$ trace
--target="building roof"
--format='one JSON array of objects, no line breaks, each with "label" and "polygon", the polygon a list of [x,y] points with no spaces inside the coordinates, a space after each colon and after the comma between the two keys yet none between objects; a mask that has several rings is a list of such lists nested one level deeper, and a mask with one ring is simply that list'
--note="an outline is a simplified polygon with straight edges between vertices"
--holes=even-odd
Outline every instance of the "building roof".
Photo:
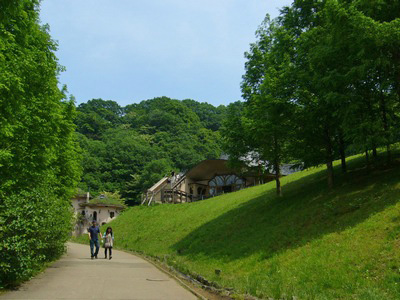
[{"label": "building roof", "polygon": [[210,159],[202,161],[192,168],[185,174],[186,178],[190,178],[197,181],[206,180],[210,180],[217,175],[229,175],[238,172],[229,167],[227,163],[229,161],[222,159]]},{"label": "building roof", "polygon": [[92,203],[88,202],[90,203],[80,203],[79,206],[84,207],[110,207],[121,208],[121,209],[125,208],[125,206],[121,204],[115,204],[99,203]]},{"label": "building roof", "polygon": [[105,194],[102,194],[86,203],[84,203],[78,204],[82,207],[86,207],[87,206],[92,207],[96,206],[103,207],[115,207],[124,208],[125,206],[123,202],[123,201],[118,198],[112,197],[108,197],[106,192]]},{"label": "building roof", "polygon": [[303,165],[295,164],[284,164],[280,166],[280,171],[281,175],[282,175],[286,176],[299,171],[303,170]]},{"label": "building roof", "polygon": [[165,183],[169,180],[169,177],[164,177],[161,179],[148,190],[148,191],[152,192],[159,189],[163,187]]},{"label": "building roof", "polygon": [[[189,170],[183,175],[180,174],[174,177],[165,177],[152,186],[148,191],[153,192],[157,191],[165,186],[165,184],[171,181],[171,185],[177,184],[186,178],[189,178],[195,181],[208,181],[212,179],[217,175],[228,175],[241,173],[242,176],[247,177],[259,177],[259,166],[266,166],[267,171],[271,171],[267,162],[255,159],[254,156],[249,155],[243,162],[243,167],[242,172],[232,168],[228,164],[228,160],[223,158],[219,159],[208,159],[200,162]],[[301,170],[303,166],[292,164],[284,164],[280,166],[281,175],[285,176]],[[272,173],[267,172],[266,174],[262,174],[264,178],[270,178],[274,176]]]}]

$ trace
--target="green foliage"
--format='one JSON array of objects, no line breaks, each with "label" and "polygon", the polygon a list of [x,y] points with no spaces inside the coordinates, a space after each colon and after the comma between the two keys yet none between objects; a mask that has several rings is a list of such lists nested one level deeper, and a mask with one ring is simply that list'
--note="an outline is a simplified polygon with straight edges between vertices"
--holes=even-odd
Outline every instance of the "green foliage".
[{"label": "green foliage", "polygon": [[70,208],[70,202],[67,200],[62,200],[56,196],[57,191],[49,186],[43,186],[31,190],[13,194],[2,198],[0,206],[0,287],[4,287],[8,285],[14,285],[28,279],[36,272],[42,268],[44,264],[58,258],[65,251],[65,243],[69,238],[72,227],[72,212]]},{"label": "green foliage", "polygon": [[[172,99],[165,97],[161,97],[150,100],[143,101],[138,104],[126,105],[125,110],[128,122],[130,122],[131,126],[139,129],[144,126],[145,126],[151,130],[147,132],[153,134],[156,132],[169,132],[177,134],[184,133],[193,133],[201,127],[200,120],[196,113],[183,104],[181,101]],[[132,114],[135,118],[131,118]]]},{"label": "green foliage", "polygon": [[35,2],[27,1],[18,1],[11,11],[15,14],[9,21],[3,19],[0,25],[0,48],[3,61],[0,65],[0,108],[1,112],[0,121],[0,176],[2,183],[0,193],[6,194],[12,190],[27,189],[39,185],[42,181],[41,176],[49,172],[53,174],[56,186],[62,188],[69,179],[76,180],[78,169],[76,164],[73,136],[74,105],[72,101],[64,101],[65,94],[57,88],[57,75],[60,69],[53,51],[57,48],[55,43],[51,40],[46,28],[40,27],[37,23],[37,14]]},{"label": "green foliage", "polygon": [[[348,158],[348,174],[340,172],[340,162],[335,162],[336,187],[330,191],[324,183],[326,172],[323,168],[313,168],[281,178],[285,192],[282,197],[276,197],[273,182],[199,202],[175,205],[144,206],[131,208],[110,224],[117,237],[115,244],[116,248],[135,251],[163,259],[169,264],[192,275],[200,275],[219,286],[233,288],[235,293],[252,295],[262,299],[290,299],[294,297],[300,299],[398,299],[399,291],[399,217],[400,177],[397,166],[384,167],[384,158],[377,162],[374,168],[369,171],[363,167],[363,157],[358,156]],[[215,269],[222,270],[218,276]]]},{"label": "green foliage", "polygon": [[123,109],[114,101],[109,100],[107,101],[100,99],[93,99],[85,103],[80,104],[77,109],[78,113],[76,120],[77,127],[79,132],[89,137],[96,139],[100,139],[102,134],[109,128],[113,128],[120,124],[121,118],[123,114]]},{"label": "green foliage", "polygon": [[15,283],[28,278],[42,267],[43,263],[59,256],[64,250],[63,246],[71,229],[70,222],[71,216],[68,201],[79,178],[81,169],[74,132],[75,107],[73,98],[66,99],[66,89],[59,90],[57,77],[62,68],[58,63],[54,53],[57,47],[56,43],[52,41],[48,31],[48,26],[39,26],[38,1],[24,0],[2,1],[0,5],[0,248],[1,256],[0,287]]},{"label": "green foliage", "polygon": [[131,178],[131,174],[140,173],[145,165],[157,157],[157,149],[151,146],[148,141],[132,129],[110,129],[103,134],[103,140],[93,140],[81,135],[79,139],[81,147],[83,151],[83,158],[82,162],[85,170],[82,179],[81,188],[87,191],[89,187],[93,191],[99,192],[103,190],[112,191],[121,191],[123,197],[127,198],[126,188],[126,184]]},{"label": "green foliage", "polygon": [[245,113],[245,106],[243,102],[238,101],[228,105],[227,110],[227,115],[230,116],[224,119],[221,130],[222,140],[222,144],[223,150],[231,155],[230,159],[232,162],[237,161],[246,153],[251,152],[251,138],[246,131],[246,120],[244,115]]},{"label": "green foliage", "polygon": [[222,120],[226,117],[226,107],[222,105],[215,107],[211,104],[198,102],[194,100],[190,99],[186,99],[181,102],[197,114],[203,126],[208,129],[215,131],[218,131],[222,124]]},{"label": "green foliage", "polygon": [[132,175],[132,180],[128,184],[130,189],[132,193],[136,193],[136,198],[139,199],[141,194],[138,194],[138,191],[144,191],[148,189],[158,181],[166,176],[169,176],[173,170],[172,163],[170,160],[163,158],[164,159],[159,159],[151,161],[145,165],[141,173],[139,174]]},{"label": "green foliage", "polygon": [[[81,104],[78,108],[79,114],[77,120],[78,132],[77,136],[82,150],[84,173],[80,187],[85,190],[89,189],[93,192],[99,192],[103,190],[114,191],[120,191],[123,197],[130,203],[138,203],[142,192],[149,188],[171,170],[183,171],[188,169],[202,160],[209,158],[219,158],[221,154],[220,137],[219,132],[204,127],[219,128],[220,118],[224,110],[223,106],[216,108],[206,103],[198,103],[192,100],[179,101],[165,97],[160,97],[127,106],[121,109],[115,102],[98,99],[90,101],[86,104]],[[95,134],[86,130],[88,128],[97,128]],[[90,115],[95,115],[97,119],[91,119]]]},{"label": "green foliage", "polygon": [[[246,54],[246,72],[243,77],[242,90],[245,102],[240,124],[235,126],[236,116],[228,116],[227,124],[233,124],[231,133],[225,130],[228,142],[237,137],[243,139],[236,144],[226,143],[226,151],[234,158],[256,152],[264,159],[272,163],[276,172],[280,163],[294,160],[307,166],[317,166],[325,163],[328,171],[328,186],[333,187],[332,161],[340,157],[342,162],[342,170],[346,171],[345,153],[365,153],[369,165],[369,151],[373,150],[375,160],[377,147],[386,146],[387,162],[391,160],[391,145],[399,140],[400,117],[398,113],[400,96],[399,25],[399,5],[391,1],[302,0],[293,2],[291,6],[283,8],[279,17],[271,21],[268,16],[257,32],[257,40]],[[240,137],[240,130],[246,131],[246,136]]]},{"label": "green foliage", "polygon": [[256,43],[251,45],[251,51],[245,54],[247,58],[246,67],[247,74],[243,77],[242,88],[246,103],[244,113],[246,121],[242,123],[246,132],[251,138],[247,138],[247,143],[251,150],[257,152],[262,160],[268,161],[276,175],[277,193],[281,194],[279,181],[280,173],[280,164],[291,159],[288,145],[293,139],[295,128],[293,121],[295,106],[293,102],[293,81],[292,76],[293,70],[291,59],[293,48],[292,36],[284,29],[267,17],[264,24],[259,29],[257,33],[260,40]]},{"label": "green foliage", "polygon": [[122,206],[125,206],[125,202],[123,198],[122,200],[120,193],[118,192],[110,192],[103,191],[100,195],[89,201],[90,204],[110,204]]}]

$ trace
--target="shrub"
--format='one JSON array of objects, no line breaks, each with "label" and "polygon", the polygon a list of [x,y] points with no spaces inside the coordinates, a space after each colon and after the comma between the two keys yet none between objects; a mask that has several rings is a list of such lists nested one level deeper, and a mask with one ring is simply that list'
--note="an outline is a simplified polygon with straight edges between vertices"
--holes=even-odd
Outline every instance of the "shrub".
[{"label": "shrub", "polygon": [[42,187],[29,191],[24,191],[0,200],[0,287],[17,284],[22,281],[28,279],[35,273],[41,270],[44,264],[57,258],[64,252],[66,242],[72,229],[72,211],[68,201],[57,199],[51,188]]}]

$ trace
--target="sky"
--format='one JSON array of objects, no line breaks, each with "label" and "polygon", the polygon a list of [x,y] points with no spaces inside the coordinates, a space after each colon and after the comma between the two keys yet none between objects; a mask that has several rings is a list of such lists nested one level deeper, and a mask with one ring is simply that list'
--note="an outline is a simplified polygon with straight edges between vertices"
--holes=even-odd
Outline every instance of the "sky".
[{"label": "sky", "polygon": [[291,4],[291,0],[114,0],[43,0],[41,7],[41,23],[49,23],[51,37],[58,42],[59,48],[56,54],[61,65],[67,68],[60,76],[60,83],[67,85],[69,93],[74,95],[78,104],[97,98],[116,101],[122,106],[161,96],[182,100],[189,99],[210,103],[216,106],[221,104],[225,105],[242,99],[240,87],[245,63],[244,52],[249,50],[249,44],[256,41],[255,32],[268,12],[272,18],[278,16],[280,7]]}]

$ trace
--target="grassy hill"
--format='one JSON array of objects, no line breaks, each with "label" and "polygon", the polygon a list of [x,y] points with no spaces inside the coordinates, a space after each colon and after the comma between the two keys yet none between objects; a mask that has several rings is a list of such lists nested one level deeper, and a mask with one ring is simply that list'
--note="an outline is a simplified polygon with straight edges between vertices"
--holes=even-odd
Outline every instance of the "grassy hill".
[{"label": "grassy hill", "polygon": [[[364,157],[351,157],[349,161],[349,172],[342,175],[339,166],[335,167],[336,182],[333,190],[327,190],[325,172],[322,167],[308,170],[283,178],[283,197],[279,198],[275,195],[274,182],[196,203],[130,208],[120,217],[111,223],[115,233],[117,248],[143,252],[148,255],[163,257],[172,265],[187,273],[198,274],[224,287],[231,287],[239,294],[249,294],[262,298],[288,298],[295,296],[299,299],[400,299],[400,170],[398,162],[387,168],[380,162],[369,169],[364,168]],[[215,269],[222,270],[218,276]]]}]

